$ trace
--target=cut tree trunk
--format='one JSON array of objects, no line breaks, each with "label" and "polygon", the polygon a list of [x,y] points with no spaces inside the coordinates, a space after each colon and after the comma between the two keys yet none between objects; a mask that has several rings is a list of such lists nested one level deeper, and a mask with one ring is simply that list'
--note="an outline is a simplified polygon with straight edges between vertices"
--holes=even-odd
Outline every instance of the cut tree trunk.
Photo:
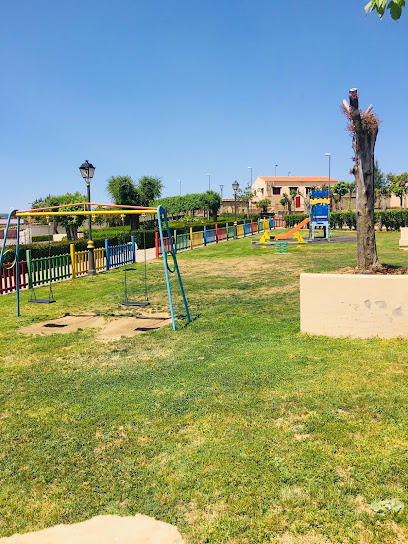
[{"label": "cut tree trunk", "polygon": [[353,147],[355,154],[355,165],[354,170],[357,196],[356,203],[357,248],[358,256],[357,263],[359,271],[365,273],[372,273],[381,269],[377,254],[374,223],[374,151],[378,129],[378,122],[370,107],[365,114],[360,114],[357,89],[351,89],[349,93],[349,101],[350,105],[348,110],[352,122],[353,136]]}]

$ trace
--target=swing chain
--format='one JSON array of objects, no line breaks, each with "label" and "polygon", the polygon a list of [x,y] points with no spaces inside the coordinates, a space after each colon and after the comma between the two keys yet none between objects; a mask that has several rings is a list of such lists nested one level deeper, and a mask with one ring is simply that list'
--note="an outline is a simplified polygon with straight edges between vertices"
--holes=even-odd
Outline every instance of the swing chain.
[{"label": "swing chain", "polygon": [[48,226],[48,238],[49,242],[48,249],[49,249],[48,254],[48,260],[49,288],[49,297],[48,297],[50,301],[54,299],[52,287],[51,268],[51,223],[49,220],[49,216],[47,216],[47,220],[49,221]]},{"label": "swing chain", "polygon": [[122,232],[122,252],[124,263],[124,302],[127,303],[128,301],[127,279],[127,268],[126,264],[125,243],[125,214],[121,214],[120,216],[121,218],[123,227]]},{"label": "swing chain", "polygon": [[142,214],[143,226],[143,235],[144,257],[144,280],[145,294],[144,292],[145,298],[145,302],[147,305],[148,301],[147,279],[147,260],[146,239],[146,214]]}]

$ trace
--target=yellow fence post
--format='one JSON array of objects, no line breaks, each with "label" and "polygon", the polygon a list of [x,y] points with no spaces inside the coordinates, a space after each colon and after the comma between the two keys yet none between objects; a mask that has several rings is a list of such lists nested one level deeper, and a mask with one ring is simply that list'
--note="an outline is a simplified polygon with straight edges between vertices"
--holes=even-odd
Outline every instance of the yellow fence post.
[{"label": "yellow fence post", "polygon": [[72,275],[72,279],[75,279],[76,275],[76,271],[75,254],[75,246],[74,244],[70,244],[70,249],[71,263]]},{"label": "yellow fence post", "polygon": [[193,230],[191,226],[190,228],[190,248],[192,251],[193,247]]}]

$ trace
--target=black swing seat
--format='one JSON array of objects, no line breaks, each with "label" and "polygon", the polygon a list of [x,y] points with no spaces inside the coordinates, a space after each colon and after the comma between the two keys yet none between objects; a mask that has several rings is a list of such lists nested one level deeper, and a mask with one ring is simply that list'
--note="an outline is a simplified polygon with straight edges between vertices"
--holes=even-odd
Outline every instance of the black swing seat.
[{"label": "black swing seat", "polygon": [[29,302],[34,303],[39,303],[46,304],[55,303],[56,301],[57,300],[41,299],[31,299],[33,300],[29,300]]},{"label": "black swing seat", "polygon": [[150,302],[139,302],[129,301],[125,301],[121,303],[124,306],[133,306],[142,307],[146,307],[150,305]]}]

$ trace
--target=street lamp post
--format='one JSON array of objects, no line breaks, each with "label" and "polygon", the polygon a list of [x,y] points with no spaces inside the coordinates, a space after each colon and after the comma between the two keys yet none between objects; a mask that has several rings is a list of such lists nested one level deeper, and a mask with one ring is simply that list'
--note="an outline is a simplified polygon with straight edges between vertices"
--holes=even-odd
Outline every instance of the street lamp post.
[{"label": "street lamp post", "polygon": [[250,169],[250,174],[251,188],[252,186],[252,167],[250,166],[248,166],[248,169]]},{"label": "street lamp post", "polygon": [[[82,176],[86,181],[87,187],[87,193],[88,211],[91,211],[91,207],[90,205],[91,201],[90,190],[90,181],[93,177],[95,168],[87,159],[79,168]],[[88,244],[87,245],[89,257],[88,264],[88,276],[95,276],[96,274],[94,256],[94,243],[92,239],[92,219],[90,214],[89,216],[88,229],[89,229]]]},{"label": "street lamp post", "polygon": [[239,188],[239,184],[236,180],[232,185],[232,186],[234,193],[234,204],[235,212],[234,231],[234,239],[237,239],[237,192]]},{"label": "street lamp post", "polygon": [[209,183],[208,188],[209,192],[211,190],[211,186],[210,182],[211,176],[210,174],[207,174],[208,178],[208,183]]},{"label": "street lamp post", "polygon": [[178,182],[179,182],[180,190],[180,197],[181,195],[181,179],[179,179]]},{"label": "street lamp post", "polygon": [[275,178],[276,176],[277,168],[278,164],[275,164]]}]

